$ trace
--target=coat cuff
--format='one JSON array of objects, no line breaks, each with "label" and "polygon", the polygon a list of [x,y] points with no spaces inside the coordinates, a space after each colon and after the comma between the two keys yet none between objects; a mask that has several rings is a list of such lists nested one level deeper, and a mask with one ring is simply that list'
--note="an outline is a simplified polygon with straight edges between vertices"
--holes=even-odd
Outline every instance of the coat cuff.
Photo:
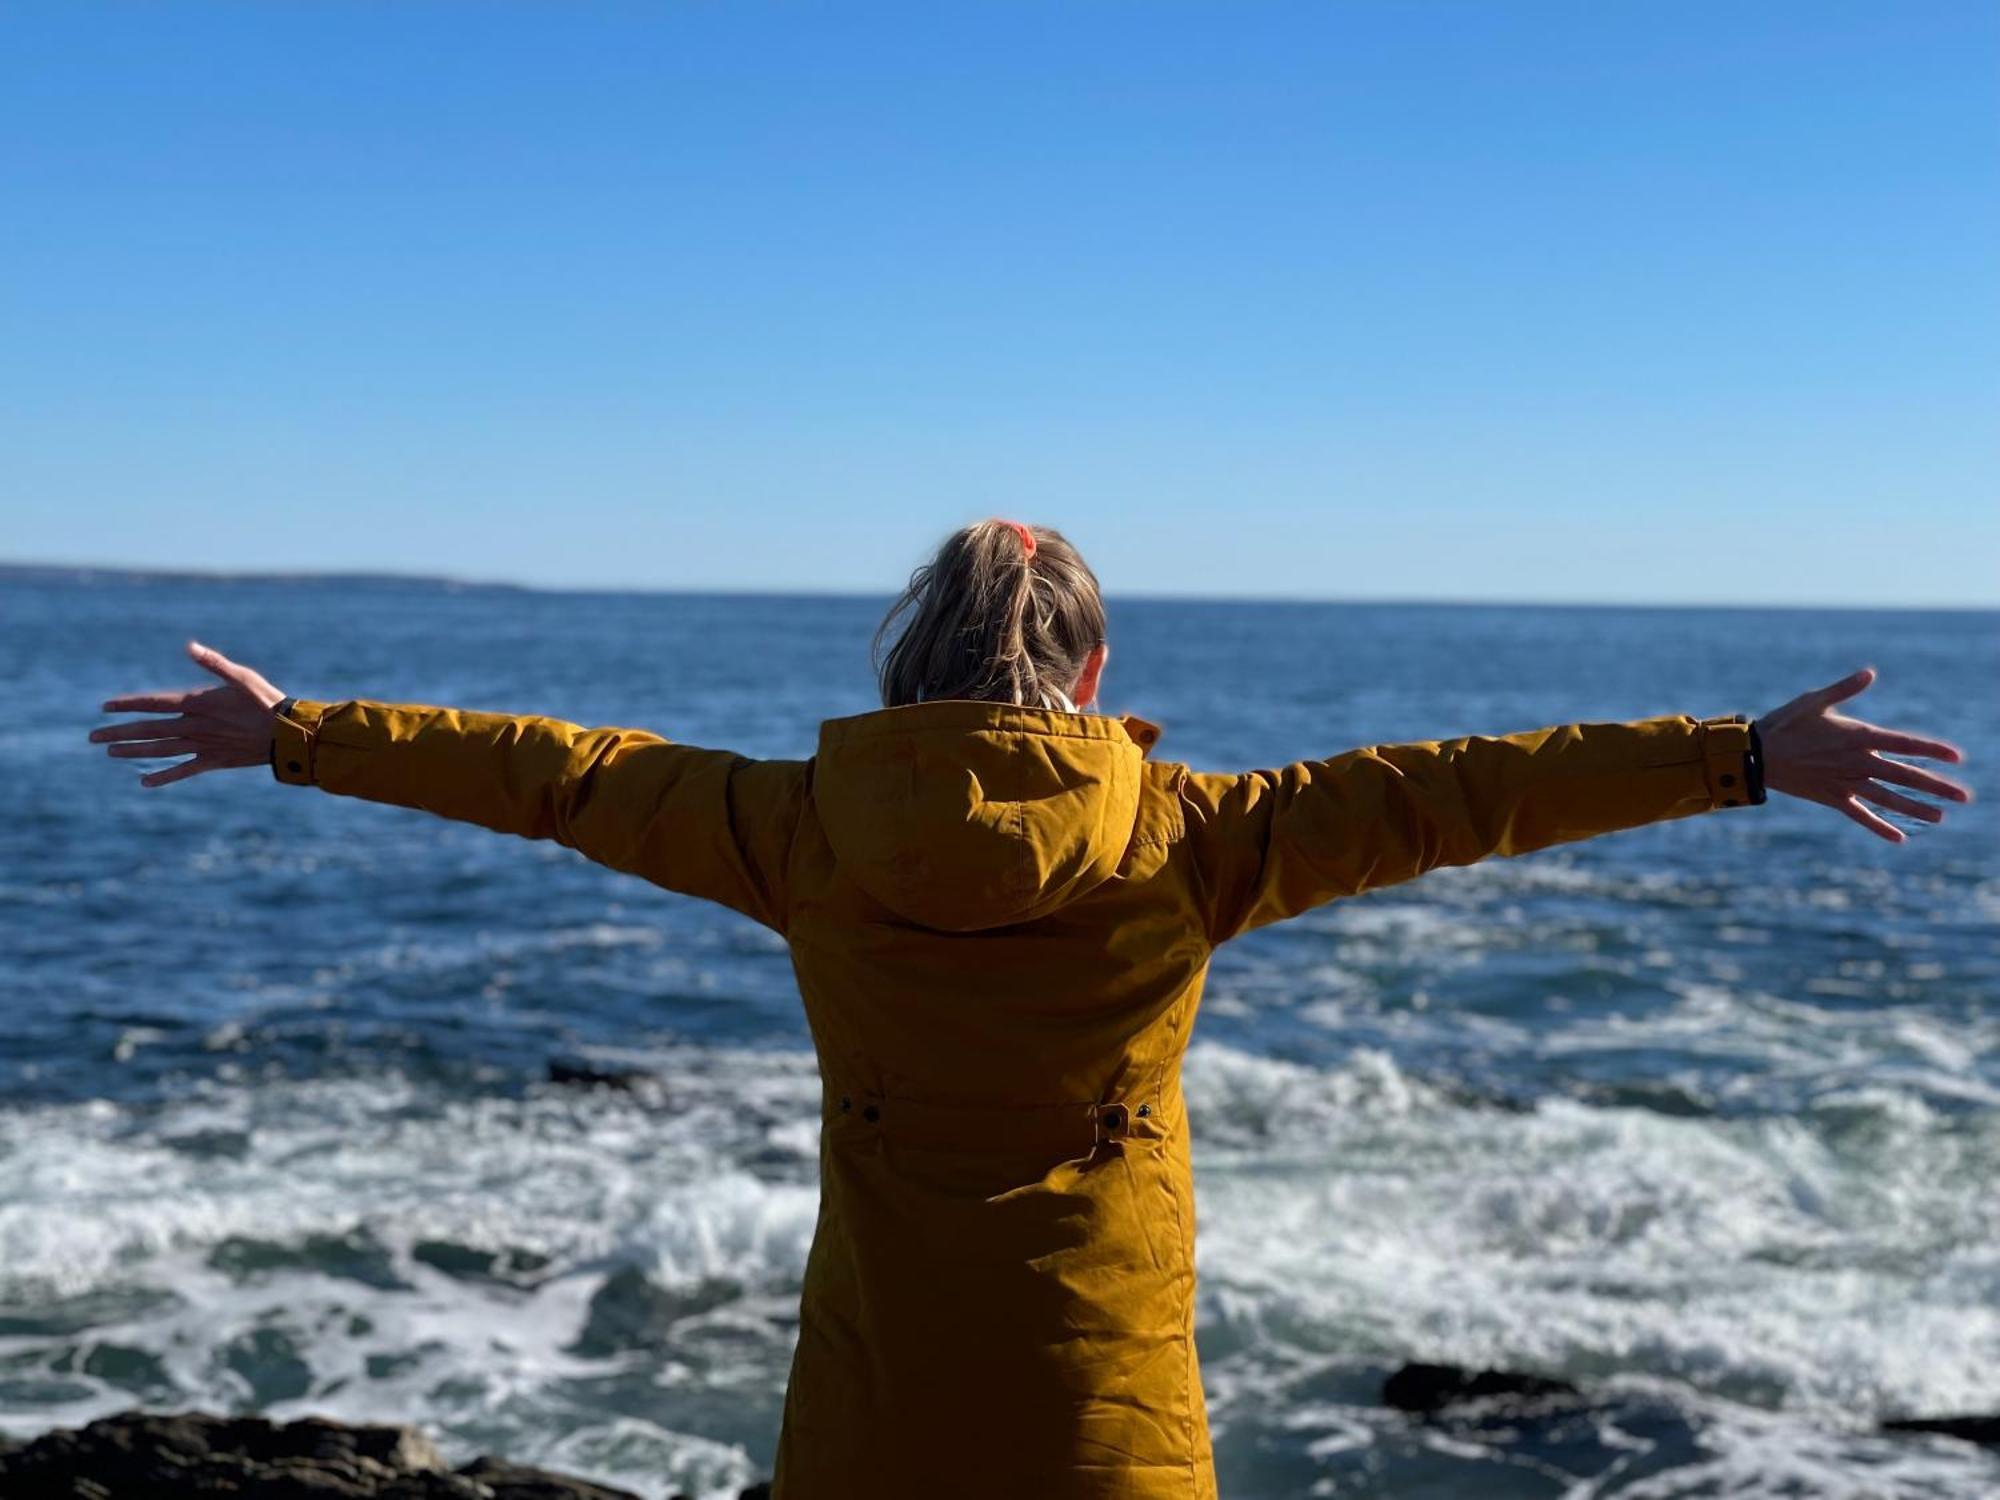
[{"label": "coat cuff", "polygon": [[1703,769],[1712,807],[1732,807],[1762,803],[1765,799],[1752,724],[1743,714],[1700,719],[1698,726]]},{"label": "coat cuff", "polygon": [[282,783],[301,785],[315,784],[316,778],[315,760],[320,722],[329,704],[317,701],[294,699],[281,706],[275,718],[271,752],[271,765],[275,778]]}]

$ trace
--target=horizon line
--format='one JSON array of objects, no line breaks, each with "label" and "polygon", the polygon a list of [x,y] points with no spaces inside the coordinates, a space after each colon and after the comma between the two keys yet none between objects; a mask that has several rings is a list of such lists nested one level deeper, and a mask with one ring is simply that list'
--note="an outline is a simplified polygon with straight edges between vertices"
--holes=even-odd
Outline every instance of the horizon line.
[{"label": "horizon line", "polygon": [[[899,590],[755,587],[751,586],[698,587],[665,585],[539,583],[387,569],[289,569],[273,568],[211,569],[106,563],[48,562],[0,558],[0,580],[47,575],[105,575],[137,582],[156,581],[234,583],[303,582],[321,584],[360,582],[466,590],[505,591],[554,595],[590,595],[893,600]],[[1157,603],[1527,608],[1821,611],[1900,613],[2000,613],[2000,602],[1874,603],[1791,601],[1524,598],[1492,596],[1325,595],[1135,592],[1106,590],[1106,600]]]}]

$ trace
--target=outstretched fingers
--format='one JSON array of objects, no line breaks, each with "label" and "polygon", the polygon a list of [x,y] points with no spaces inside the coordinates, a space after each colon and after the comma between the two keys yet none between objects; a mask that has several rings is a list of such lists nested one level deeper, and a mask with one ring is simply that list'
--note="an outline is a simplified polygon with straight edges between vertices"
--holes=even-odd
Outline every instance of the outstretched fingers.
[{"label": "outstretched fingers", "polygon": [[1871,762],[1867,774],[1874,779],[1892,783],[1960,803],[1969,803],[1974,799],[1969,787],[1927,769],[1891,759],[1877,752],[1869,757]]},{"label": "outstretched fingers", "polygon": [[1938,760],[1950,763],[1961,763],[1964,758],[1962,749],[1948,742],[1887,729],[1877,725],[1860,723],[1866,743],[1874,750]]},{"label": "outstretched fingers", "polygon": [[139,782],[142,787],[156,787],[168,785],[209,771],[250,767],[261,763],[258,757],[239,752],[205,749],[190,759],[140,777]]},{"label": "outstretched fingers", "polygon": [[162,758],[201,753],[214,747],[204,741],[183,737],[118,743],[107,746],[107,754],[114,758]]},{"label": "outstretched fingers", "polygon": [[188,656],[206,670],[228,682],[238,682],[251,670],[234,662],[215,649],[195,640],[189,640],[186,646]]},{"label": "outstretched fingers", "polygon": [[1773,711],[1761,722],[1774,725],[1787,725],[1797,720],[1820,717],[1834,704],[1855,696],[1873,682],[1876,674],[1872,667],[1863,667],[1826,686],[1799,694]]},{"label": "outstretched fingers", "polygon": [[219,762],[199,755],[163,769],[139,777],[140,786],[149,788],[164,786],[213,770],[222,768]]},{"label": "outstretched fingers", "polygon": [[91,742],[105,742],[163,738],[186,733],[197,727],[197,722],[192,716],[183,715],[170,719],[147,719],[100,726],[89,733]]},{"label": "outstretched fingers", "polygon": [[1879,838],[1899,844],[1908,840],[1909,831],[1891,822],[1877,808],[1932,826],[1943,822],[1947,808],[1908,795],[1914,793],[1956,805],[1974,800],[1969,787],[1897,756],[1958,765],[1966,754],[1950,741],[1888,728],[1839,712],[1836,706],[1860,694],[1876,681],[1875,669],[1866,666],[1796,698],[1757,721],[1764,749],[1766,786],[1771,790],[1834,808]]},{"label": "outstretched fingers", "polygon": [[1856,796],[1850,795],[1835,805],[1844,813],[1863,827],[1892,843],[1902,843],[1907,839],[1903,831],[1865,806]]},{"label": "outstretched fingers", "polygon": [[1856,696],[1872,684],[1876,676],[1876,670],[1872,666],[1861,668],[1826,686],[1804,696],[1807,701],[1818,707],[1828,707]]},{"label": "outstretched fingers", "polygon": [[278,695],[265,678],[252,668],[232,660],[213,648],[192,639],[187,646],[188,653],[194,661],[227,683],[260,703],[276,702]]},{"label": "outstretched fingers", "polygon": [[1871,782],[1857,788],[1855,795],[1878,806],[1933,824],[1940,823],[1944,816],[1944,810],[1934,804],[1921,801],[1881,787]]},{"label": "outstretched fingers", "polygon": [[165,715],[92,728],[88,739],[105,745],[107,755],[120,759],[189,758],[139,777],[143,788],[170,785],[213,770],[249,768],[266,764],[271,752],[271,709],[282,697],[274,686],[253,670],[196,641],[187,642],[188,656],[223,682],[199,689],[131,694],[105,700],[104,712]]},{"label": "outstretched fingers", "polygon": [[213,689],[193,689],[179,692],[164,692],[123,696],[105,700],[100,711],[108,713],[138,712],[143,713],[170,713],[181,712]]}]

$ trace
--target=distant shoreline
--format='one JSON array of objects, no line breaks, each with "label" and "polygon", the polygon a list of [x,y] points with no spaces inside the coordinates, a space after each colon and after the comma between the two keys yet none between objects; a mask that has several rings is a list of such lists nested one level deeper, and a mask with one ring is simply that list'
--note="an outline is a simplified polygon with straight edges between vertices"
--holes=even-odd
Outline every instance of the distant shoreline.
[{"label": "distant shoreline", "polygon": [[364,584],[432,589],[531,592],[532,586],[500,582],[462,580],[440,575],[406,574],[387,572],[351,571],[318,572],[306,571],[207,570],[70,563],[13,563],[0,561],[0,581],[103,583],[129,585],[164,583],[261,584],[286,583],[317,586]]},{"label": "distant shoreline", "polygon": [[[283,584],[309,587],[358,586],[456,593],[485,592],[563,596],[597,596],[891,600],[894,591],[555,585],[384,571],[210,570],[104,564],[0,561],[0,583],[69,583],[128,587],[199,583],[223,586]],[[1563,600],[1453,598],[1256,596],[1111,592],[1110,602],[1286,607],[1400,607],[1531,610],[1717,612],[1932,614],[2000,614],[2000,604],[1898,604]]]}]

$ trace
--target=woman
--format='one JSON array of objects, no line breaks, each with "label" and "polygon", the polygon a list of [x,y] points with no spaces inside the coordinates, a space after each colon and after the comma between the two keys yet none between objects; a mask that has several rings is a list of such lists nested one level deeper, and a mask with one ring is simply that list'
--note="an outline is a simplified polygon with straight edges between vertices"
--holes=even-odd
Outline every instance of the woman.
[{"label": "woman", "polygon": [[1104,610],[1094,575],[1057,531],[989,520],[951,536],[883,623],[902,627],[879,669],[884,709],[823,724],[811,759],[763,762],[627,730],[423,706],[298,700],[202,645],[190,649],[221,687],[112,699],[106,711],[172,714],[94,730],[115,757],[192,757],[141,779],[157,787],[214,769],[269,764],[277,778],[561,842],[600,862],[741,911],[787,937],[823,1075],[821,1212],[806,1274],[774,1487],[778,1500],[926,1496],[1208,1500],[1216,1490],[1193,1333],[1195,1217],[1179,1070],[1213,948],[1233,936],[1340,897],[1454,866],[1686,815],[1763,803],[1767,789],[1823,803],[1893,842],[1904,836],[1867,804],[1937,823],[1941,809],[1895,788],[1965,802],[1965,788],[1884,753],[1960,761],[1952,745],[1848,719],[1834,710],[1873,681],[1866,669],[1759,718],[1672,716],[1361,749],[1272,771],[1204,773],[1150,757],[1156,726],[1092,713],[1107,656]]}]

